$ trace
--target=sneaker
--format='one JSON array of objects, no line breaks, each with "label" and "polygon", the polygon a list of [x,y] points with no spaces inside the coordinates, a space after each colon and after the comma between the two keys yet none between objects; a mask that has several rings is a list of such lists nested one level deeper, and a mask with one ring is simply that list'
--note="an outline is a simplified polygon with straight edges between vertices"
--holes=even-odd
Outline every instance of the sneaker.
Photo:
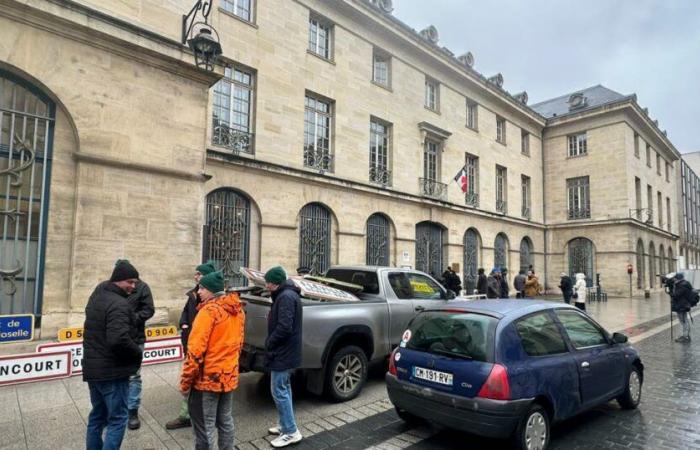
[{"label": "sneaker", "polygon": [[138,409],[134,410],[129,410],[128,415],[128,428],[131,430],[135,430],[140,428],[141,424],[138,414]]},{"label": "sneaker", "polygon": [[683,336],[676,338],[674,341],[678,343],[680,343],[684,342],[685,339],[684,336]]},{"label": "sneaker", "polygon": [[303,439],[301,434],[298,430],[292,434],[284,434],[275,439],[271,443],[272,447],[279,448],[283,447],[300,442]]},{"label": "sneaker", "polygon": [[271,435],[280,435],[281,433],[281,431],[280,427],[276,426],[278,427],[272,427],[268,429],[268,433]]},{"label": "sneaker", "polygon": [[191,426],[191,420],[180,417],[177,418],[172,420],[166,423],[165,428],[168,430],[172,430],[189,427]]}]

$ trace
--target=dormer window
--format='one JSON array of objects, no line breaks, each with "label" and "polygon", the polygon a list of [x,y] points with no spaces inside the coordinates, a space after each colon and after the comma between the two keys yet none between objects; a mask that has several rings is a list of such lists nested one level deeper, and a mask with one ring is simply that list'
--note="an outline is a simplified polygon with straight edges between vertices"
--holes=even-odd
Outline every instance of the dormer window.
[{"label": "dormer window", "polygon": [[587,98],[581,93],[576,93],[571,95],[568,101],[569,107],[570,110],[574,110],[582,108],[587,106]]}]

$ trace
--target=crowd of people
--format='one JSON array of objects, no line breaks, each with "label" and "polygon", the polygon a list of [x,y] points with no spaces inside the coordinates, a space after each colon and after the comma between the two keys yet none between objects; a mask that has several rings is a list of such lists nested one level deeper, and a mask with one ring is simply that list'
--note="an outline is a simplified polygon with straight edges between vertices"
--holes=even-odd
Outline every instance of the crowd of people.
[{"label": "crowd of people", "polygon": [[[117,260],[109,280],[99,283],[88,300],[84,330],[83,380],[88,384],[92,408],[87,424],[86,445],[87,450],[112,450],[120,448],[127,426],[131,429],[140,428],[139,409],[141,394],[140,370],[145,340],[145,323],[155,312],[152,293],[129,260]],[[195,287],[186,293],[187,298],[179,323],[185,356],[182,366],[179,387],[183,398],[178,417],[167,423],[165,428],[172,429],[193,426],[195,449],[234,449],[233,392],[239,385],[239,356],[244,341],[245,315],[238,293],[225,291],[224,275],[209,262],[195,267]],[[271,374],[270,391],[278,412],[278,424],[269,429],[269,433],[278,436],[269,443],[277,449],[303,440],[295,421],[290,379],[293,370],[301,365],[301,341],[302,311],[299,288],[289,280],[283,268],[276,265],[265,273],[266,289],[271,293],[272,305],[268,322],[268,336],[266,342],[267,365]]]}]

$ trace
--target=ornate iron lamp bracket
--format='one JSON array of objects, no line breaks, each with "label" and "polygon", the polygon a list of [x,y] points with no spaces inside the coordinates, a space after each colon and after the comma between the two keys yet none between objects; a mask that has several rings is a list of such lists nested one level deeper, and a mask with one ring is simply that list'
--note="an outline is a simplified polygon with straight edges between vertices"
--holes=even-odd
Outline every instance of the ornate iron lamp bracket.
[{"label": "ornate iron lamp bracket", "polygon": [[187,15],[183,15],[182,28],[182,44],[186,44],[188,36],[189,36],[196,22],[197,12],[201,11],[201,14],[204,19],[204,23],[208,25],[208,18],[211,12],[212,2],[207,0],[198,0]]}]

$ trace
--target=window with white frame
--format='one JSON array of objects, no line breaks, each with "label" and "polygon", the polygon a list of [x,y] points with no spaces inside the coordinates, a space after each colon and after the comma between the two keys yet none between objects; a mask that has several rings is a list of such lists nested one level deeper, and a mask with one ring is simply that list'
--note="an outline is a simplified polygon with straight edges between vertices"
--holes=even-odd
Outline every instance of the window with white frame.
[{"label": "window with white frame", "polygon": [[225,67],[224,76],[213,88],[213,95],[212,136],[213,144],[225,147],[237,152],[253,153],[253,115],[255,76],[253,71],[237,67]]},{"label": "window with white frame", "polygon": [[424,147],[424,179],[431,181],[440,181],[440,145],[438,142],[428,139],[426,139]]},{"label": "window with white frame", "polygon": [[500,116],[496,116],[496,141],[502,144],[506,145],[506,120]]},{"label": "window with white frame", "polygon": [[309,17],[309,45],[308,50],[313,53],[325,59],[332,60],[332,25],[328,22],[313,15]]},{"label": "window with white frame", "polygon": [[253,4],[254,0],[221,0],[221,4],[222,9],[235,15],[245,21],[249,22],[253,22]]},{"label": "window with white frame", "polygon": [[505,167],[497,165],[496,168],[496,211],[505,214],[507,213],[507,170]]},{"label": "window with white frame", "polygon": [[530,220],[531,216],[531,178],[522,174],[521,179],[522,207],[521,216]]},{"label": "window with white frame", "polygon": [[304,157],[304,166],[320,170],[321,172],[333,170],[332,138],[332,102],[321,98],[307,92],[305,99]]},{"label": "window with white frame", "polygon": [[425,107],[431,110],[435,111],[439,111],[439,84],[436,80],[426,77],[425,80]]},{"label": "window with white frame", "polygon": [[478,130],[478,105],[474,100],[466,99],[466,126],[473,130]]},{"label": "window with white frame", "polygon": [[375,83],[385,87],[390,87],[391,83],[391,57],[387,54],[377,49],[375,49],[373,53],[373,80]]},{"label": "window with white frame", "polygon": [[389,169],[391,124],[372,117],[370,124],[369,162],[369,180],[374,183],[380,184],[383,186],[391,186],[391,173]]},{"label": "window with white frame", "polygon": [[587,154],[587,137],[586,132],[568,136],[568,156],[571,157],[579,156]]},{"label": "window with white frame", "polygon": [[529,155],[530,153],[530,135],[527,131],[523,130],[521,130],[521,153],[525,155]]},{"label": "window with white frame", "polygon": [[577,219],[590,218],[590,194],[589,179],[588,175],[583,177],[571,178],[566,180],[568,197],[568,220]]},{"label": "window with white frame", "polygon": [[479,206],[478,182],[479,164],[479,159],[477,156],[466,153],[465,156],[465,167],[467,178],[467,191],[465,194],[465,200],[467,205],[477,207]]}]

